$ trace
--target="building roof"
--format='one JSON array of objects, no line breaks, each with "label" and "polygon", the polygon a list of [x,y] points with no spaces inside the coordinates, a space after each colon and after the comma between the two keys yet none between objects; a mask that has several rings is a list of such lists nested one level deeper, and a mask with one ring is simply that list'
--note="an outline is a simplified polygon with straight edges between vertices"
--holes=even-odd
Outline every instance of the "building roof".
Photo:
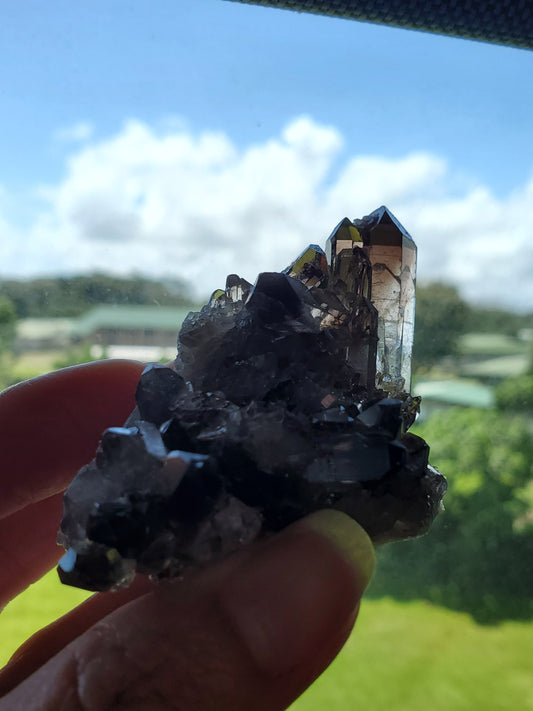
[{"label": "building roof", "polygon": [[78,319],[73,328],[73,334],[79,336],[86,336],[100,329],[141,329],[168,330],[177,333],[186,316],[191,311],[201,307],[184,308],[180,307],[146,306],[123,306],[105,305],[93,308]]},{"label": "building roof", "polygon": [[531,362],[531,355],[528,353],[503,356],[466,364],[459,368],[460,374],[467,377],[480,378],[492,378],[503,379],[509,377],[524,375],[528,372]]},{"label": "building roof", "polygon": [[460,380],[446,380],[442,381],[429,381],[417,383],[414,387],[414,394],[422,397],[423,399],[436,401],[444,404],[471,407],[488,408],[494,406],[494,396],[492,388],[481,384]]},{"label": "building roof", "polygon": [[460,353],[464,355],[493,356],[502,356],[530,352],[531,344],[519,339],[508,335],[496,333],[468,333],[461,336],[458,344]]}]

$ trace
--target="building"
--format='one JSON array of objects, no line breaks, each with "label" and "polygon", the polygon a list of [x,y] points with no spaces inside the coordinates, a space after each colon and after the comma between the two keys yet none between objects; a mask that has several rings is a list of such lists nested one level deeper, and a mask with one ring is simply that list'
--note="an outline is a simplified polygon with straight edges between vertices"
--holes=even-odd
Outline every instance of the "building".
[{"label": "building", "polygon": [[463,377],[476,379],[486,384],[496,385],[506,378],[523,375],[528,372],[531,365],[532,353],[530,343],[523,339],[496,333],[467,333],[460,338],[459,345],[460,358],[457,368],[457,374]]},{"label": "building", "polygon": [[487,408],[493,407],[495,402],[493,389],[489,386],[463,379],[417,382],[414,387],[414,394],[422,398],[420,418],[425,420],[433,411],[454,407],[464,407]]},{"label": "building", "polygon": [[104,305],[93,308],[83,315],[74,323],[71,334],[73,343],[84,343],[90,345],[92,356],[96,358],[101,356],[138,359],[145,361],[154,361],[173,358],[176,352],[177,335],[186,316],[192,308],[148,306],[125,306]]},{"label": "building", "polygon": [[29,318],[23,319],[17,322],[16,335],[14,349],[16,353],[20,353],[30,351],[40,351],[63,350],[71,345],[72,331],[75,323],[75,319],[63,318]]}]

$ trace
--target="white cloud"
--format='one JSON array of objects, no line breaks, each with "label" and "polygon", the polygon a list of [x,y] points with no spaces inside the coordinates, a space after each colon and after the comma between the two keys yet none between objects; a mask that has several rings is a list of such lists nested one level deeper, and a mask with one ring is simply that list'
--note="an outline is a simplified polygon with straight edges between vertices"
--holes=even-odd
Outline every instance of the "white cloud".
[{"label": "white cloud", "polygon": [[347,154],[340,133],[333,127],[320,125],[307,116],[292,120],[277,137],[240,149],[222,131],[196,134],[180,122],[157,129],[139,121],[129,120],[119,133],[104,141],[88,143],[71,153],[63,180],[40,190],[45,207],[22,236],[0,218],[0,230],[6,231],[8,247],[2,246],[3,273],[74,272],[103,269],[120,273],[141,272],[153,275],[176,275],[195,280],[203,295],[224,283],[226,273],[237,272],[253,281],[258,271],[283,268],[308,242],[323,243],[333,226],[344,216],[359,217],[385,203],[412,234],[419,246],[419,279],[441,279],[457,284],[467,298],[494,302],[506,297],[508,304],[533,309],[533,281],[528,277],[533,267],[533,179],[504,198],[493,195],[486,185],[457,175],[443,157],[422,152],[395,159],[380,156]]},{"label": "white cloud", "polygon": [[53,135],[54,140],[61,143],[80,142],[85,141],[92,137],[94,130],[93,126],[90,122],[84,121],[80,121],[68,126],[58,129]]}]

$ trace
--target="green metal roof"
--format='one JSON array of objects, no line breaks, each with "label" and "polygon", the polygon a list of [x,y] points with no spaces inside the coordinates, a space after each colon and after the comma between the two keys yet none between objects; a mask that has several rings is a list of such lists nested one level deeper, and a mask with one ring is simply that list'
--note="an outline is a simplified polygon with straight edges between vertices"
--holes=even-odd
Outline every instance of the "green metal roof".
[{"label": "green metal roof", "polygon": [[176,335],[187,314],[192,310],[196,310],[201,307],[182,308],[176,307],[142,306],[98,306],[81,316],[75,324],[72,333],[78,336],[86,336],[102,328],[115,329],[149,329],[174,331]]},{"label": "green metal roof", "polygon": [[524,354],[510,355],[484,360],[480,362],[470,363],[460,367],[460,374],[468,377],[491,378],[504,378],[522,375],[526,374],[530,366],[532,356],[528,353]]},{"label": "green metal roof", "polygon": [[492,355],[497,356],[510,355],[520,353],[529,353],[531,344],[508,335],[495,333],[468,333],[461,336],[459,340],[459,351],[465,355]]},{"label": "green metal roof", "polygon": [[494,406],[494,397],[492,388],[479,384],[466,381],[456,380],[447,380],[445,381],[429,381],[417,383],[414,388],[414,394],[420,396],[424,399],[437,401],[445,404],[471,407],[488,408]]}]

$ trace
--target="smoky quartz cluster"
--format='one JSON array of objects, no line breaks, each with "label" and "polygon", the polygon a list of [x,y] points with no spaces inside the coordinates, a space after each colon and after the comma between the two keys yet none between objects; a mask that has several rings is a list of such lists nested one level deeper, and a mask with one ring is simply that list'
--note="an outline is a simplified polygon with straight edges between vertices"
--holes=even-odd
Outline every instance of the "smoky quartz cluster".
[{"label": "smoky quartz cluster", "polygon": [[161,578],[179,575],[186,565],[202,563],[229,552],[263,534],[276,531],[312,511],[326,507],[344,511],[363,525],[376,544],[423,534],[439,511],[446,486],[444,478],[428,464],[428,444],[408,431],[419,409],[419,400],[408,394],[414,319],[416,247],[409,235],[387,208],[382,207],[360,220],[343,219],[328,239],[325,251],[312,244],[282,273],[261,273],[253,285],[235,275],[228,276],[225,290],[217,290],[200,312],[189,313],[178,336],[178,354],[173,368],[150,364],[141,376],[136,393],[137,406],[125,426],[105,430],[94,460],[81,469],[66,491],[59,541],[67,550],[58,566],[62,582],[92,590],[104,590],[129,585],[136,572]]}]

